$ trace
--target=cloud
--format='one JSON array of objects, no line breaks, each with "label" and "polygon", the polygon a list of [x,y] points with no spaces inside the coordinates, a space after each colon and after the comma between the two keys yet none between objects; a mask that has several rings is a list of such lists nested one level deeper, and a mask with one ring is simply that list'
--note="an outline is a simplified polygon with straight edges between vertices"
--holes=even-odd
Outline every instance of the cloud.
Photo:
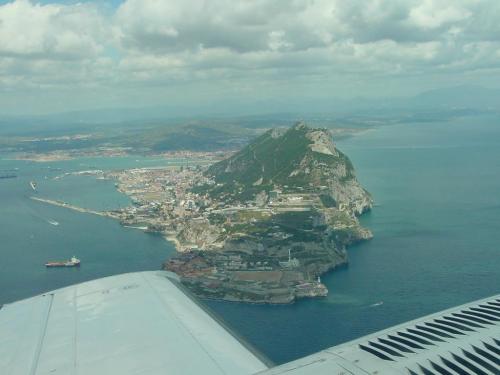
[{"label": "cloud", "polygon": [[284,17],[293,17],[295,7],[292,2],[280,0],[268,1],[238,1],[224,0],[188,2],[180,1],[143,1],[131,0],[124,3],[117,11],[116,19],[122,30],[121,41],[125,48],[144,50],[154,53],[162,53],[188,49],[193,50],[204,48],[226,48],[241,52],[267,49],[269,45],[269,36],[274,30],[270,29],[271,24]]},{"label": "cloud", "polygon": [[435,0],[424,0],[424,1],[411,9],[408,20],[424,30],[441,28],[442,26],[461,22],[469,18],[473,14],[458,3],[451,4],[450,2]]},{"label": "cloud", "polygon": [[17,1],[0,6],[0,56],[10,56],[20,58],[42,58],[55,60],[89,58],[96,57],[103,48],[98,41],[99,33],[103,33],[104,21],[97,9],[92,6],[78,4],[73,6],[55,5],[47,5],[43,6],[34,4],[27,0],[17,0]]},{"label": "cloud", "polygon": [[42,5],[34,1],[17,0],[0,6],[0,90],[21,88],[93,87],[109,90],[126,86],[147,88],[152,85],[210,85],[214,87],[220,84],[253,86],[257,87],[273,82],[290,87],[308,80],[323,82],[382,80],[386,77],[399,77],[401,84],[410,76],[429,77],[438,74],[455,75],[458,81],[464,72],[492,71],[500,69],[499,53],[500,49],[500,2],[493,0],[350,0],[200,0],[192,1],[170,0],[126,0],[115,9],[103,8],[98,1],[65,5],[56,3]]},{"label": "cloud", "polygon": [[[123,50],[157,56],[166,56],[177,61],[177,66],[184,64],[189,68],[195,60],[197,67],[203,66],[203,58],[207,66],[232,69],[240,67],[252,68],[267,67],[274,62],[276,70],[295,63],[286,61],[297,59],[304,61],[304,51],[312,56],[325,55],[339,71],[365,70],[365,59],[369,58],[374,69],[388,69],[387,74],[393,74],[396,66],[400,72],[410,72],[426,63],[429,69],[442,68],[444,64],[452,62],[465,44],[481,43],[491,35],[480,28],[488,17],[483,10],[498,7],[494,1],[426,0],[421,1],[365,0],[325,0],[281,1],[271,0],[243,1],[215,0],[194,2],[139,0],[128,0],[117,10],[116,21],[121,31],[119,42]],[[316,63],[310,58],[304,69],[313,70],[324,63],[325,58],[320,58]],[[496,28],[496,23],[492,19],[490,28]],[[474,63],[474,58],[468,55],[470,63]]]}]

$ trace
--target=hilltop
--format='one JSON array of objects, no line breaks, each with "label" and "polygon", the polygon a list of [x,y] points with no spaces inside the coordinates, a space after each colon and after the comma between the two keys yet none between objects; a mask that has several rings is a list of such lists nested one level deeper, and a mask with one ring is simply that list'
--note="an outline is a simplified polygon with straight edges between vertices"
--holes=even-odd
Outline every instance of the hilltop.
[{"label": "hilltop", "polygon": [[308,128],[302,121],[289,129],[279,128],[269,130],[244,148],[229,158],[211,166],[205,174],[216,183],[212,186],[203,186],[198,188],[198,192],[205,192],[214,198],[231,202],[252,200],[261,195],[268,196],[271,192],[296,193],[320,193],[326,206],[344,207],[358,215],[371,208],[371,198],[369,193],[360,186],[356,179],[353,166],[348,157],[336,148],[329,130]]}]

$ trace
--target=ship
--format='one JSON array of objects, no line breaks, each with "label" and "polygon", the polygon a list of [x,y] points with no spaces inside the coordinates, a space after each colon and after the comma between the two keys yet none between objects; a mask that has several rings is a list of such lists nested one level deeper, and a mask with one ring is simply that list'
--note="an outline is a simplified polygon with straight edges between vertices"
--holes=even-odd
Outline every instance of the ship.
[{"label": "ship", "polygon": [[35,181],[30,181],[30,186],[34,192],[35,191],[37,190],[37,185]]},{"label": "ship", "polygon": [[80,260],[74,256],[69,260],[63,261],[48,262],[44,265],[47,267],[75,267],[80,266]]}]

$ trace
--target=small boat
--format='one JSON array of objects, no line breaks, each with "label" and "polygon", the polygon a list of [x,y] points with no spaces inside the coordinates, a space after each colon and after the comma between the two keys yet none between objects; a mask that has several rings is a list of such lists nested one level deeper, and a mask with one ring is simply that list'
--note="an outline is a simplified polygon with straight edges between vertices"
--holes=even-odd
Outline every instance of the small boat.
[{"label": "small boat", "polygon": [[49,262],[48,262],[44,265],[47,267],[73,267],[80,266],[80,260],[74,256],[69,260],[65,261]]},{"label": "small boat", "polygon": [[48,220],[48,223],[52,225],[56,226],[60,225],[58,224],[60,223],[54,220]]},{"label": "small boat", "polygon": [[35,190],[36,192],[37,186],[37,185],[35,181],[30,181],[30,186],[34,192]]}]

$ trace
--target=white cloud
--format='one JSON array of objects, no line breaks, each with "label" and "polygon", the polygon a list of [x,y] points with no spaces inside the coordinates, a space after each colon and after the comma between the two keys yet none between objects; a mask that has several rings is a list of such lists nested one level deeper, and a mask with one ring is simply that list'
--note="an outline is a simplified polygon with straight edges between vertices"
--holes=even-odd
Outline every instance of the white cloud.
[{"label": "white cloud", "polygon": [[409,21],[424,29],[435,29],[450,24],[456,23],[467,19],[473,14],[464,7],[460,5],[460,2],[447,0],[448,1],[438,0],[425,0],[410,10]]},{"label": "white cloud", "polygon": [[97,1],[67,5],[57,3],[44,5],[28,0],[17,0],[0,6],[0,90],[28,87],[101,87],[109,90],[125,85],[146,87],[153,84],[195,84],[202,80],[204,84],[216,86],[224,80],[228,85],[257,86],[274,81],[292,86],[297,80],[314,78],[325,82],[352,76],[358,82],[397,76],[403,81],[408,75],[456,74],[456,72],[500,69],[498,54],[500,47],[500,2],[493,0],[350,0],[162,0],[127,0],[115,10],[102,9]]},{"label": "white cloud", "polygon": [[52,5],[43,6],[34,4],[27,0],[17,0],[17,1],[0,6],[0,56],[5,55],[20,57],[28,57],[52,59],[75,59],[96,57],[102,48],[98,41],[98,37],[103,31],[103,20],[97,9],[93,7],[79,4],[74,6]]},{"label": "white cloud", "polygon": [[[341,0],[289,1],[263,0],[255,1],[215,0],[194,2],[142,0],[127,0],[117,12],[117,26],[121,29],[120,40],[123,50],[159,56],[174,56],[180,67],[179,61],[185,59],[184,64],[188,67],[195,61],[205,58],[212,69],[216,61],[220,68],[231,68],[255,63],[255,55],[285,69],[297,58],[303,59],[304,50],[314,56],[318,48],[338,61],[349,61],[349,65],[338,69],[354,71],[358,65],[362,71],[366,62],[360,59],[352,59],[350,53],[355,50],[358,55],[374,54],[369,56],[371,63],[383,69],[387,61],[393,59],[400,72],[407,72],[424,60],[432,70],[434,58],[442,67],[442,60],[446,58],[444,54],[436,50],[436,46],[445,46],[450,58],[454,58],[452,43],[458,50],[469,36],[468,30],[475,15],[474,10],[481,5],[477,1],[439,0],[408,1],[378,0],[353,0],[348,2]],[[310,59],[304,69],[315,70],[315,61]],[[214,55],[219,55],[224,51],[224,58],[214,60]],[[176,33],[163,33],[163,27]],[[260,60],[257,67],[267,65]]]}]

